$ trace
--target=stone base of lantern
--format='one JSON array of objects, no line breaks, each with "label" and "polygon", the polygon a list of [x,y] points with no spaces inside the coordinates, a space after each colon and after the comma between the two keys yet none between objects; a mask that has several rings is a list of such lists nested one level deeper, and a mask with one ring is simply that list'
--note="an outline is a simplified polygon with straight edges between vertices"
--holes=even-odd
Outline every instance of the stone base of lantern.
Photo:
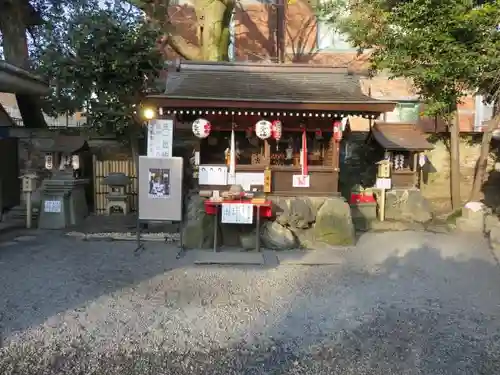
[{"label": "stone base of lantern", "polygon": [[51,179],[44,180],[41,190],[41,206],[38,227],[41,229],[61,229],[80,224],[88,214],[88,208],[85,195],[85,187],[90,181],[86,179],[73,179],[71,170],[68,172],[59,172],[54,174]]},{"label": "stone base of lantern", "polygon": [[107,196],[107,200],[106,209],[107,215],[111,215],[111,212],[113,208],[121,208],[122,211],[124,215],[127,215],[129,211],[128,206],[128,199],[127,195],[118,195],[108,194]]}]

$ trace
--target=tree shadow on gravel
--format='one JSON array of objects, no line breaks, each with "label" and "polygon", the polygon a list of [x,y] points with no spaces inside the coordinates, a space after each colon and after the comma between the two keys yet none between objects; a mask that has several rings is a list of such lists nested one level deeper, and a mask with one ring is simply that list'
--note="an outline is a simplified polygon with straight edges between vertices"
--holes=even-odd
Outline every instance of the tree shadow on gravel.
[{"label": "tree shadow on gravel", "polygon": [[[211,374],[406,374],[500,374],[500,328],[498,306],[500,299],[500,273],[493,261],[471,255],[447,256],[440,250],[428,245],[401,252],[395,251],[376,261],[363,262],[361,256],[353,256],[338,275],[332,276],[329,267],[306,267],[296,286],[297,293],[292,298],[289,311],[284,313],[280,322],[261,333],[265,340],[248,343],[243,341],[229,349],[221,350],[216,348],[202,352],[189,351],[180,353],[159,345],[146,351],[134,349],[137,345],[129,343],[129,348],[98,355],[93,351],[92,345],[79,338],[65,345],[48,347],[43,342],[12,346],[0,352],[0,373],[5,375],[22,374],[92,374],[96,375]],[[329,277],[333,280],[318,287],[318,282]]]},{"label": "tree shadow on gravel", "polygon": [[174,246],[161,243],[147,243],[145,249],[135,253],[136,242],[83,241],[55,234],[47,234],[38,236],[36,243],[20,243],[0,248],[0,339],[15,331],[22,331],[45,322],[49,318],[68,310],[75,309],[91,301],[151,279],[183,264],[176,260],[176,250]]}]

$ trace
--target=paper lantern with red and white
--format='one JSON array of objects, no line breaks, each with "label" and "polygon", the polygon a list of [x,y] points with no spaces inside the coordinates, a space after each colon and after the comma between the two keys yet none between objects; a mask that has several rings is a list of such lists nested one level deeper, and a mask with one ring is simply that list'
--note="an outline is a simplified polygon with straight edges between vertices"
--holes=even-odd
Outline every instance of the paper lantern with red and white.
[{"label": "paper lantern with red and white", "polygon": [[276,144],[276,148],[278,151],[278,143],[282,136],[282,125],[281,121],[277,120],[276,120],[272,122],[272,137],[277,141]]},{"label": "paper lantern with red and white", "polygon": [[261,120],[257,122],[255,126],[255,130],[257,137],[263,140],[270,138],[272,134],[272,123],[266,120]]},{"label": "paper lantern with red and white", "polygon": [[208,137],[210,133],[211,129],[211,125],[209,121],[205,119],[201,118],[199,118],[193,122],[192,127],[193,134],[197,137],[203,139]]},{"label": "paper lantern with red and white", "polygon": [[335,121],[333,124],[333,133],[334,139],[336,142],[340,142],[342,139],[342,125],[341,121]]}]

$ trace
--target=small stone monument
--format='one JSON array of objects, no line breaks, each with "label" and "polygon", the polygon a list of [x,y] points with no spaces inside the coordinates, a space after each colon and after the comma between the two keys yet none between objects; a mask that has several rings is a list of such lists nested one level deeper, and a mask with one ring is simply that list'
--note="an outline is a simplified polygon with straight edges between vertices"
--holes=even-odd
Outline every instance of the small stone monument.
[{"label": "small stone monument", "polygon": [[106,207],[107,215],[111,214],[112,209],[117,207],[121,209],[124,215],[127,215],[129,211],[128,196],[125,190],[126,186],[130,184],[131,180],[128,176],[123,173],[111,173],[105,177],[103,183],[110,187],[110,192],[106,195],[107,201]]},{"label": "small stone monument", "polygon": [[81,223],[88,214],[88,208],[85,193],[85,186],[89,183],[88,179],[77,178],[75,171],[81,168],[79,154],[87,145],[86,141],[80,136],[64,136],[60,135],[54,139],[45,151],[54,155],[52,175],[51,177],[43,181],[41,189],[41,203],[39,221],[38,225],[40,229],[61,229]]},{"label": "small stone monument", "polygon": [[481,202],[468,202],[462,209],[462,216],[456,219],[456,227],[458,231],[464,232],[468,232],[483,233],[485,226],[486,206]]}]

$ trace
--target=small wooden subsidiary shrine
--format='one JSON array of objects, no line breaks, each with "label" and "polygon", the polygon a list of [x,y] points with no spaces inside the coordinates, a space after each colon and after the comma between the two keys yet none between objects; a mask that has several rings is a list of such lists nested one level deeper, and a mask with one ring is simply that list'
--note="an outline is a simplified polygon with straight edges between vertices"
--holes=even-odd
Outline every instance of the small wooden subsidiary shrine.
[{"label": "small wooden subsidiary shrine", "polygon": [[433,145],[428,142],[424,134],[418,126],[414,124],[394,123],[385,123],[377,122],[370,130],[367,141],[378,144],[379,158],[387,160],[390,162],[392,188],[412,188],[420,185],[420,173],[425,161],[424,151],[433,149]]},{"label": "small wooden subsidiary shrine", "polygon": [[374,120],[382,113],[392,111],[396,103],[376,100],[363,94],[361,90],[358,77],[343,69],[306,65],[282,65],[235,63],[205,63],[183,62],[167,73],[166,85],[164,93],[148,96],[148,105],[156,106],[158,118],[174,120],[175,132],[190,129],[198,139],[195,146],[194,159],[197,166],[200,189],[225,191],[232,185],[240,185],[246,190],[258,191],[284,196],[330,196],[338,194],[339,158],[339,146],[348,116],[361,116]]}]

